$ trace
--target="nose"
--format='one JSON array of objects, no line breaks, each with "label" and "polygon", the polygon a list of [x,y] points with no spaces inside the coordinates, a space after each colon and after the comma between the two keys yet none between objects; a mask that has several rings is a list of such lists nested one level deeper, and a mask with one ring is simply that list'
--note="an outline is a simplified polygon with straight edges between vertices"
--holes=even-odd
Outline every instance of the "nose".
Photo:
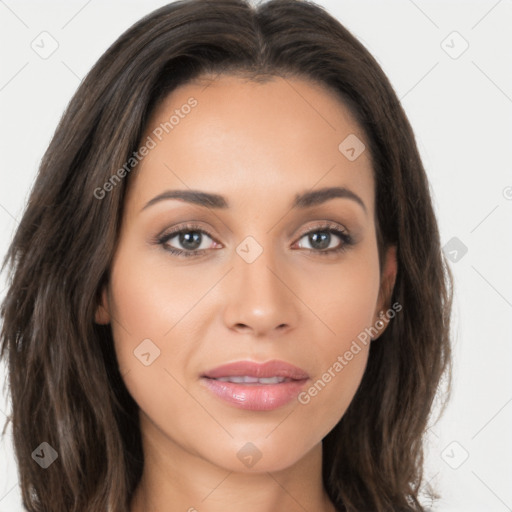
[{"label": "nose", "polygon": [[225,293],[226,301],[224,311],[224,321],[227,327],[243,333],[250,333],[256,336],[270,338],[284,333],[296,327],[299,319],[301,302],[296,294],[299,284],[292,268],[285,268],[285,261],[279,261],[274,257],[271,249],[265,247],[262,253],[253,261],[249,263],[237,254],[233,256],[234,267],[227,277],[225,284]]}]

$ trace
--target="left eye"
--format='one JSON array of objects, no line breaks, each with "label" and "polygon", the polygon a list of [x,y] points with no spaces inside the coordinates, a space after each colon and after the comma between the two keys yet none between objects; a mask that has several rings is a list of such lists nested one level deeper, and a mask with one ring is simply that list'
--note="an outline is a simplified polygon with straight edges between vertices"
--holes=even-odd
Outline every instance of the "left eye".
[{"label": "left eye", "polygon": [[318,229],[309,232],[302,236],[300,240],[306,239],[310,246],[310,247],[300,247],[314,251],[329,251],[338,249],[340,246],[340,241],[336,242],[332,235],[335,235],[341,242],[341,246],[348,242],[347,235],[339,230],[330,228],[328,229]]}]

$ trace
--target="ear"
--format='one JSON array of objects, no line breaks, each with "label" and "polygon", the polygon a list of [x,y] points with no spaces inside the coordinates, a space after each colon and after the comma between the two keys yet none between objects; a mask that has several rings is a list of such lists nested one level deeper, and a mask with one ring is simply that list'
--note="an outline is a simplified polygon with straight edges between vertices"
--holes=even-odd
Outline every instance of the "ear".
[{"label": "ear", "polygon": [[394,245],[388,247],[385,254],[378,299],[377,303],[377,307],[374,314],[374,324],[380,320],[384,325],[382,326],[376,339],[384,332],[390,321],[381,313],[384,313],[390,308],[392,295],[396,279],[397,271],[397,249]]},{"label": "ear", "polygon": [[101,299],[97,307],[95,315],[95,322],[98,324],[109,324],[111,320],[110,317],[110,310],[108,302],[107,286],[105,285],[102,289],[101,295]]}]

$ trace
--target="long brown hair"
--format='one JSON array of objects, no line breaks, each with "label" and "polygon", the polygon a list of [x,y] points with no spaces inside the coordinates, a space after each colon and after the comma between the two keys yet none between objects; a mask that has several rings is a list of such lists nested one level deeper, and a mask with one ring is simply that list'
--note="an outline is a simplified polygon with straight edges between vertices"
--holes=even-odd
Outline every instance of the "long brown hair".
[{"label": "long brown hair", "polygon": [[[398,272],[391,300],[404,306],[379,339],[371,345],[367,368],[360,386],[345,415],[323,441],[323,481],[330,498],[340,511],[422,511],[419,492],[423,479],[423,440],[442,375],[450,375],[451,357],[449,338],[452,278],[442,252],[427,179],[409,122],[391,85],[372,55],[336,20],[314,3],[297,0],[272,0],[255,7],[245,0],[182,0],[153,11],[120,36],[94,66],[75,93],[44,156],[25,211],[3,265],[9,268],[9,287],[2,306],[1,357],[7,360],[12,409],[11,421],[23,503],[29,512],[74,512],[97,511],[126,512],[144,466],[136,403],[127,391],[117,366],[110,327],[93,322],[101,288],[109,279],[109,269],[115,249],[128,175],[98,200],[98,191],[137,150],[148,119],[161,100],[177,86],[207,73],[239,73],[256,80],[266,76],[302,77],[330,87],[352,111],[366,134],[374,167],[379,255],[390,243],[397,246]],[[31,453],[44,441],[58,453],[58,459],[45,470],[33,461]]]}]

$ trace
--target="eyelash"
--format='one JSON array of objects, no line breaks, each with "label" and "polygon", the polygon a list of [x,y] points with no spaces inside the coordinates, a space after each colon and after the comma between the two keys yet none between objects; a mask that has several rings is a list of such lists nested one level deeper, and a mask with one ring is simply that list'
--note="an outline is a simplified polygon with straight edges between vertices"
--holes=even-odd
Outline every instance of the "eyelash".
[{"label": "eyelash", "polygon": [[[176,256],[183,257],[191,257],[199,255],[207,249],[189,250],[182,250],[166,246],[165,245],[169,240],[182,233],[198,232],[207,236],[216,241],[209,233],[196,224],[188,224],[172,230],[162,235],[157,236],[153,243],[162,245],[165,250]],[[341,245],[337,248],[325,250],[305,249],[301,249],[306,251],[324,256],[328,256],[338,254],[347,250],[354,242],[351,236],[335,224],[327,222],[317,226],[302,234],[298,240],[301,240],[304,236],[320,232],[327,232],[337,235],[341,240]]]}]

